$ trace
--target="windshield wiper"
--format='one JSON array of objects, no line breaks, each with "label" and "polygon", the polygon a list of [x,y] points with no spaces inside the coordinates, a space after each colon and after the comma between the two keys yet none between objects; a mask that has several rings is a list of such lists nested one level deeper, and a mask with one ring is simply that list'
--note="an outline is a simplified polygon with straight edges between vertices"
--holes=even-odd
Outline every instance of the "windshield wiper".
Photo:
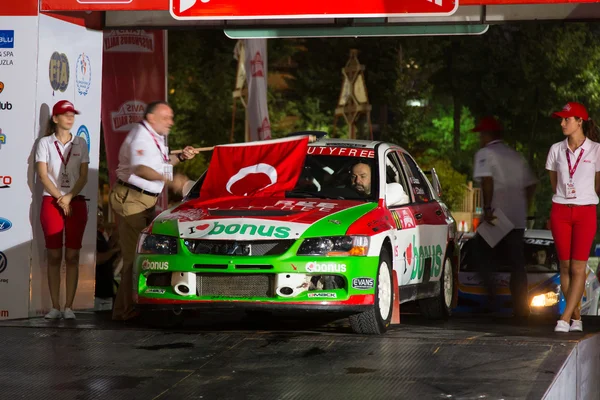
[{"label": "windshield wiper", "polygon": [[295,196],[306,198],[312,197],[316,198],[327,199],[331,199],[344,200],[344,197],[340,196],[336,196],[326,195],[322,193],[298,189],[296,189],[285,193],[287,198],[289,196],[293,197],[297,197]]}]

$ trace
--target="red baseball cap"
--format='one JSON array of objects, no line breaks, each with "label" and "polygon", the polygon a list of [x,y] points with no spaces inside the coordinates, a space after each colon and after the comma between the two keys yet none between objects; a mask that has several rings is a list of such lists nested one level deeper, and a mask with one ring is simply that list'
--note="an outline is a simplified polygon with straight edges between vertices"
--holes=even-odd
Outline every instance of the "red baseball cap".
[{"label": "red baseball cap", "polygon": [[472,129],[472,132],[498,132],[503,131],[503,128],[499,121],[495,118],[490,116],[485,116],[487,117],[482,118],[479,123],[476,127]]},{"label": "red baseball cap", "polygon": [[52,116],[55,116],[64,114],[68,112],[72,112],[75,114],[81,114],[74,107],[74,105],[70,102],[66,100],[63,100],[58,102],[54,105],[53,110]]},{"label": "red baseball cap", "polygon": [[575,102],[569,102],[563,107],[562,111],[555,112],[551,115],[556,118],[560,118],[577,117],[587,121],[589,117],[587,110],[582,104]]}]

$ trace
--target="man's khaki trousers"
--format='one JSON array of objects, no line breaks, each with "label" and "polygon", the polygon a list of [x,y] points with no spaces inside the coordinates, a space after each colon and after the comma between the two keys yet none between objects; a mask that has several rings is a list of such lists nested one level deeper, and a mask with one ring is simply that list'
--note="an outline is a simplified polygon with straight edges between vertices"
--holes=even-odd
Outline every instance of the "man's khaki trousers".
[{"label": "man's khaki trousers", "polygon": [[149,225],[154,217],[154,207],[157,201],[157,197],[147,195],[119,184],[116,184],[109,195],[109,199],[112,209],[116,213],[123,265],[121,273],[121,281],[118,290],[113,310],[113,320],[126,320],[136,316],[133,305],[133,290],[137,290],[138,282],[133,282],[133,266],[138,238],[142,230]]}]

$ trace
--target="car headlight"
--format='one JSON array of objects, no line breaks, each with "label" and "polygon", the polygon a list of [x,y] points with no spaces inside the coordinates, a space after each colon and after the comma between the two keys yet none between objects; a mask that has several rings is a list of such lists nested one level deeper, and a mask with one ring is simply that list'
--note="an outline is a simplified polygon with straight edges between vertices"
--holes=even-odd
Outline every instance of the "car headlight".
[{"label": "car headlight", "polygon": [[166,255],[173,254],[177,254],[177,238],[175,237],[163,235],[155,235],[142,233],[138,241],[137,252],[139,254],[161,254]]},{"label": "car headlight", "polygon": [[559,294],[555,291],[552,291],[545,293],[534,296],[531,301],[531,307],[549,307],[553,306],[557,304],[559,300]]},{"label": "car headlight", "polygon": [[331,237],[309,238],[303,241],[296,255],[305,255],[336,256],[366,256],[368,252],[370,242],[369,237],[363,236],[335,236]]}]

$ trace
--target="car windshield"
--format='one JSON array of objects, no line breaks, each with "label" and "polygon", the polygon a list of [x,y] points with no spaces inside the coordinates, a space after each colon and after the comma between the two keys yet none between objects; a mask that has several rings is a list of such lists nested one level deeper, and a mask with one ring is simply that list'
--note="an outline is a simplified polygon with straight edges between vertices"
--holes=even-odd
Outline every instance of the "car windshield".
[{"label": "car windshield", "polygon": [[[313,154],[308,154],[299,179],[294,189],[286,193],[286,197],[313,197],[337,199],[347,199],[373,201],[377,200],[378,186],[378,170],[375,166],[374,158],[361,158],[348,156]],[[325,151],[329,152],[329,148],[324,147]],[[316,153],[320,148],[315,148]]]},{"label": "car windshield", "polygon": [[[558,260],[553,240],[530,238],[525,238],[524,249],[524,253],[526,269],[527,273],[555,273],[559,271],[558,264]],[[464,244],[461,250],[461,271],[470,272],[475,272],[478,270],[475,262],[474,251],[476,251],[473,240],[467,240]],[[499,272],[510,272],[510,268],[505,260],[503,260],[502,254],[495,254],[493,264],[494,271]]]},{"label": "car windshield", "polygon": [[[286,198],[308,198],[341,199],[372,201],[377,201],[379,189],[378,185],[379,179],[378,170],[375,166],[374,150],[333,147],[324,147],[310,147],[298,181],[294,189],[286,193]],[[206,172],[198,180],[184,200],[198,198]],[[357,183],[353,184],[353,174]],[[350,155],[336,155],[341,153]]]}]

